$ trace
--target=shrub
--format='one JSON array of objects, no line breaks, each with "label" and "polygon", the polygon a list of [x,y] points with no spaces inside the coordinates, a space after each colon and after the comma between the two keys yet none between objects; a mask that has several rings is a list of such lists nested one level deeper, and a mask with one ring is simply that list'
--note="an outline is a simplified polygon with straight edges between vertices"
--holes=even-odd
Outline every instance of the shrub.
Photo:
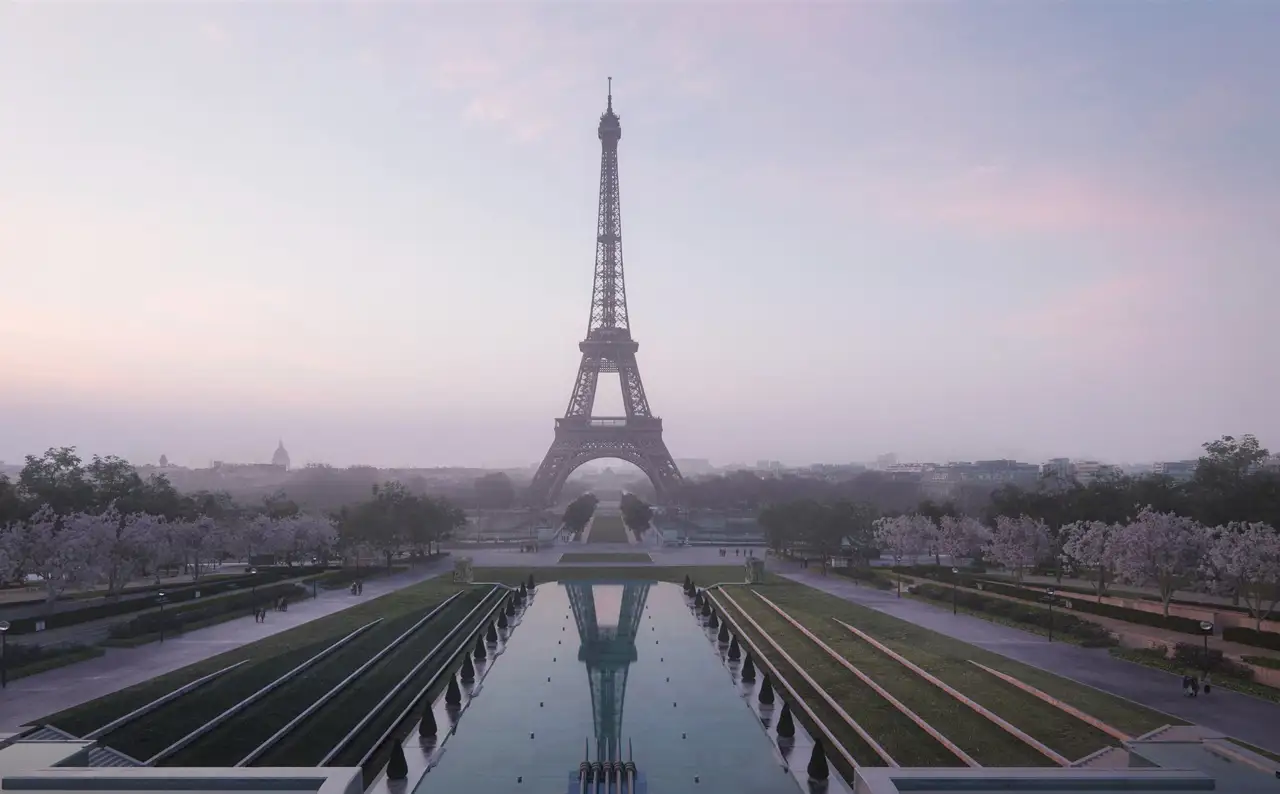
[{"label": "shrub", "polygon": [[1280,669],[1280,659],[1272,657],[1260,656],[1244,656],[1242,660],[1249,664],[1270,669]]},{"label": "shrub", "polygon": [[897,585],[882,574],[874,569],[862,567],[847,567],[845,568],[831,568],[832,572],[850,579],[862,584],[884,590],[891,590]]},{"label": "shrub", "polygon": [[1051,624],[1054,632],[1074,638],[1087,647],[1102,647],[1114,645],[1116,641],[1104,627],[1082,619],[1072,614],[1060,612],[1052,615],[1045,609],[1002,599],[989,597],[966,591],[954,591],[950,588],[934,584],[920,584],[915,589],[916,593],[932,600],[942,602],[950,602],[954,596],[956,604],[972,611],[985,613],[1015,622],[1048,630]]},{"label": "shrub", "polygon": [[[291,568],[281,567],[262,569],[256,574],[230,578],[220,578],[207,583],[199,582],[173,587],[148,585],[140,589],[146,591],[164,590],[167,604],[177,604],[196,600],[197,593],[203,598],[221,593],[248,588],[256,584],[259,591],[264,590],[263,585],[269,585],[284,579],[318,572],[324,568],[317,566]],[[68,610],[44,616],[35,616],[11,620],[10,632],[15,635],[35,633],[37,621],[43,621],[46,629],[53,629],[111,617],[125,615],[154,607],[157,602],[148,598],[134,598],[126,600],[111,600],[78,609]]]},{"label": "shrub", "polygon": [[1256,647],[1280,650],[1280,633],[1260,631],[1244,627],[1228,627],[1223,630],[1223,640],[1244,644]]},{"label": "shrub", "polygon": [[269,604],[283,596],[291,602],[308,597],[309,591],[300,585],[289,583],[281,583],[276,585],[258,586],[255,591],[242,591],[224,597],[186,606],[148,612],[110,627],[110,636],[115,639],[130,639],[164,631],[181,631],[184,626],[200,623],[230,613],[250,610],[253,606]]}]

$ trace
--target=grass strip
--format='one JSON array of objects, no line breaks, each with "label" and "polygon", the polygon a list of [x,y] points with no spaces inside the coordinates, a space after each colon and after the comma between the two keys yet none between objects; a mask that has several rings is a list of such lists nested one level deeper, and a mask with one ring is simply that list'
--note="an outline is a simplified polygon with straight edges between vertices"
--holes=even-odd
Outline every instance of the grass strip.
[{"label": "grass strip", "polygon": [[339,637],[330,637],[276,656],[243,666],[188,694],[162,706],[142,719],[128,723],[102,737],[103,744],[138,759],[148,759],[225,711],[229,707],[251,695],[332,644]]},{"label": "grass strip", "polygon": [[[902,767],[962,765],[958,758],[896,708],[772,610],[744,590],[735,588],[733,592],[739,605],[793,657],[817,683],[842,705],[885,749]],[[812,627],[793,614],[795,618],[813,632]]]},{"label": "grass strip", "polygon": [[[855,621],[846,621],[866,632],[1020,730],[1068,759],[1079,758],[1117,743],[1100,730],[1065,713],[1033,695],[993,677],[968,662],[979,648],[957,641],[937,642],[949,638],[927,631],[909,643],[897,645],[872,628]],[[847,657],[858,667],[867,655],[879,655],[900,671],[898,676],[909,676],[936,694],[932,696],[954,703],[954,711],[928,720],[983,764],[990,766],[1053,766],[1045,756],[894,661],[825,617],[824,603],[810,598],[811,593],[782,587],[783,597],[774,599],[771,587],[768,596],[825,640],[842,632],[848,636],[839,651],[859,654],[859,658]],[[876,679],[896,696],[892,677],[883,681],[876,675]],[[796,610],[806,612],[804,619],[787,605],[793,600],[800,604]],[[900,698],[909,705],[913,702],[904,697]]]},{"label": "grass strip", "polygon": [[1227,741],[1237,745],[1272,761],[1280,764],[1280,754],[1270,751],[1231,737],[1227,737]]},{"label": "grass strip", "polygon": [[38,724],[50,724],[75,735],[84,735],[199,678],[243,660],[251,660],[255,663],[327,640],[328,644],[379,617],[390,620],[402,614],[420,610],[425,602],[438,602],[460,588],[445,579],[433,579],[401,589],[378,598],[356,603],[351,607],[149,680],[37,720]]},{"label": "grass strip", "polygon": [[[772,647],[760,632],[747,621],[741,611],[735,610],[727,598],[716,597],[744,635],[752,641],[763,655],[786,679],[796,693],[860,765],[883,767],[884,762],[871,746],[846,722],[785,658]],[[817,726],[810,724],[810,719],[803,709],[792,709],[794,718],[802,722],[811,736],[821,737],[822,733]],[[836,766],[847,780],[854,780],[854,770],[845,768],[846,762],[835,753],[829,753],[828,760]],[[741,605],[746,592],[734,592],[734,599]],[[763,667],[758,673],[761,677],[764,673]]]},{"label": "grass strip", "polygon": [[67,652],[49,656],[21,666],[7,669],[7,677],[9,681],[41,673],[104,655],[106,650],[97,646],[82,646]]},{"label": "grass strip", "polygon": [[[923,679],[877,649],[859,639],[821,613],[815,613],[799,604],[777,597],[774,588],[768,588],[767,595],[794,618],[936,729],[948,737],[978,762],[987,766],[1043,766],[1051,764],[1043,755],[1015,739],[1003,730],[952,697]],[[744,592],[740,603],[752,616],[771,615],[777,620],[782,621],[766,604]],[[960,762],[929,736],[929,741],[947,754],[922,765],[956,766]],[[809,643],[809,654],[823,653],[815,645]],[[844,675],[854,678],[848,671],[839,668]],[[911,766],[915,762],[901,761]]]},{"label": "grass strip", "polygon": [[[1089,726],[1083,734],[1075,726],[1084,724],[1021,690],[997,680],[967,662],[971,659],[1012,676],[1052,696],[1069,703],[1124,732],[1137,736],[1177,720],[1123,699],[885,614],[792,581],[777,580],[761,589],[761,593],[772,599],[826,641],[831,631],[845,631],[856,645],[836,648],[854,653],[860,643],[866,653],[880,654],[829,619],[834,617],[854,625],[1063,755],[1075,757],[1112,743],[1106,735]],[[889,684],[893,679],[872,673],[862,662],[862,655],[847,657],[912,708],[916,706]],[[1026,714],[1045,713],[1049,728],[1029,725]],[[922,716],[964,747],[954,732],[917,710]],[[1007,761],[990,761],[975,753],[979,762],[1009,766],[1018,765]],[[1009,700],[995,685],[1009,689]],[[1031,712],[1032,709],[1050,709],[1053,713]],[[886,658],[889,663],[910,674],[896,662]],[[820,631],[818,624],[831,624]]]},{"label": "grass strip", "polygon": [[399,637],[428,611],[430,607],[419,612],[409,613],[390,621],[384,621],[235,716],[162,762],[161,766],[233,766],[310,705],[319,693],[327,692],[351,672]]},{"label": "grass strip", "polygon": [[577,552],[568,552],[561,555],[559,563],[651,563],[652,559],[648,553],[629,552],[609,553]]},{"label": "grass strip", "polygon": [[379,661],[349,687],[300,724],[271,749],[254,761],[253,766],[314,766],[365,717],[369,710],[383,698],[487,593],[487,589],[476,587],[463,594],[393,653]]},{"label": "grass strip", "polygon": [[592,524],[588,541],[588,545],[598,543],[620,543],[624,544],[629,542],[628,534],[621,515],[597,515]]}]

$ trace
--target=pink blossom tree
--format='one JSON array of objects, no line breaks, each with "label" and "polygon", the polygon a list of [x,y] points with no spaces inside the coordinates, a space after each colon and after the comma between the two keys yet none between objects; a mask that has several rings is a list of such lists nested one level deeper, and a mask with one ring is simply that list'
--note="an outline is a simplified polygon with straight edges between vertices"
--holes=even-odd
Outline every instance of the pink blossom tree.
[{"label": "pink blossom tree", "polygon": [[1100,521],[1078,521],[1063,526],[1060,531],[1063,538],[1062,561],[1068,568],[1083,572],[1090,572],[1093,576],[1096,595],[1100,597],[1105,594],[1108,574],[1114,569],[1114,556],[1116,540],[1120,527]]},{"label": "pink blossom tree", "polygon": [[1119,577],[1130,584],[1156,586],[1162,600],[1164,616],[1168,616],[1169,605],[1174,593],[1185,585],[1190,577],[1201,569],[1206,550],[1207,531],[1193,519],[1170,513],[1159,513],[1148,507],[1142,510],[1134,521],[1120,529],[1116,535],[1114,552]]},{"label": "pink blossom tree", "polygon": [[977,519],[966,516],[959,517],[943,516],[940,522],[937,541],[940,552],[950,557],[954,566],[960,558],[970,557],[980,550],[990,534],[986,527]]},{"label": "pink blossom tree", "polygon": [[985,549],[986,557],[1012,571],[1016,581],[1021,582],[1025,570],[1033,567],[1049,553],[1050,545],[1048,529],[1043,521],[1024,515],[1017,518],[1002,516],[996,518],[995,526]]},{"label": "pink blossom tree", "polygon": [[206,565],[219,560],[227,546],[225,534],[215,520],[208,516],[200,516],[192,520],[179,522],[175,529],[174,536],[183,559],[190,567],[192,581],[198,581]]},{"label": "pink blossom tree", "polygon": [[[913,516],[898,516],[878,519],[874,524],[874,536],[877,544],[881,549],[889,552],[896,567],[901,565],[905,557],[918,555],[924,550],[924,544],[919,524],[913,520]],[[898,595],[901,595],[901,574],[898,578]]]},{"label": "pink blossom tree", "polygon": [[1268,617],[1280,601],[1280,535],[1276,529],[1265,523],[1233,522],[1221,528],[1208,547],[1207,564],[1213,575],[1224,578],[1234,584],[1255,621],[1255,628],[1261,631],[1261,622]]}]

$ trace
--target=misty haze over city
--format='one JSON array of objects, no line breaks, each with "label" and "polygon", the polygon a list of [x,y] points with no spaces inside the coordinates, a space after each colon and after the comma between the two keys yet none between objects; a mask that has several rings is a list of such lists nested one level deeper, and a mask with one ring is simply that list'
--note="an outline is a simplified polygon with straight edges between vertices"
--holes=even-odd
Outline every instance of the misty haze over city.
[{"label": "misty haze over city", "polygon": [[[54,445],[146,463],[266,462],[282,438],[295,464],[530,467],[544,455],[576,374],[589,311],[600,158],[596,129],[610,75],[624,133],[618,155],[631,323],[649,400],[673,457],[727,462],[865,462],[892,451],[903,461],[1084,458],[1119,462],[1194,459],[1205,440],[1245,432],[1278,444],[1276,298],[1280,293],[1280,102],[1265,80],[1280,71],[1280,8],[1240,4],[1001,4],[999,14],[944,4],[720,5],[550,5],[241,3],[5,4],[0,9],[1,125],[0,290],[0,460],[13,465]],[[596,415],[623,412],[617,375],[603,375]]]}]

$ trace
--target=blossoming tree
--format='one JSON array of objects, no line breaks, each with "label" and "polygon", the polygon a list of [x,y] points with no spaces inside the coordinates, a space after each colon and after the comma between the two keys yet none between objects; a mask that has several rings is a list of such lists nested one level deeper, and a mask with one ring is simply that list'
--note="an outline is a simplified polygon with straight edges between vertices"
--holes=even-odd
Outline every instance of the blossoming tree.
[{"label": "blossoming tree", "polygon": [[1280,534],[1268,524],[1258,523],[1233,522],[1224,526],[1209,546],[1207,560],[1211,569],[1217,576],[1224,577],[1234,585],[1255,621],[1255,627],[1261,631],[1261,622],[1266,619],[1280,602]]},{"label": "blossoming tree", "polygon": [[1020,517],[997,516],[995,526],[984,550],[988,558],[1013,572],[1016,581],[1021,582],[1025,571],[1044,559],[1050,548],[1048,528],[1043,521],[1024,515]]},{"label": "blossoming tree", "polygon": [[1107,576],[1114,568],[1114,549],[1119,528],[1115,525],[1100,521],[1078,521],[1063,526],[1060,532],[1064,539],[1062,549],[1062,562],[1076,571],[1092,572],[1096,594],[1100,597],[1106,593]]},{"label": "blossoming tree", "polygon": [[1142,510],[1134,521],[1123,528],[1116,534],[1115,557],[1120,578],[1132,584],[1155,586],[1160,594],[1164,615],[1168,616],[1169,604],[1176,590],[1185,586],[1189,578],[1200,569],[1206,549],[1207,532],[1194,519],[1170,513],[1159,513],[1148,507]]}]

